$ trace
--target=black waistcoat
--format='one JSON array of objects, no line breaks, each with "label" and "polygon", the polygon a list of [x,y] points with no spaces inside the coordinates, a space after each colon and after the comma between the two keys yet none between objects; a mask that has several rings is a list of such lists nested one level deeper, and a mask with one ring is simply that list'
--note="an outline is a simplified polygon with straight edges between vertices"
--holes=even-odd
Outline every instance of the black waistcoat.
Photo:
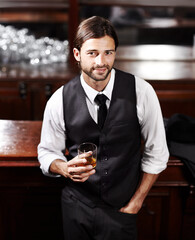
[{"label": "black waistcoat", "polygon": [[133,75],[116,70],[116,76],[110,106],[104,127],[101,131],[98,126],[91,117],[86,104],[85,93],[82,87],[78,76],[65,85],[63,90],[64,112],[67,139],[66,144],[70,154],[70,159],[77,155],[77,148],[80,143],[87,142],[94,142],[98,147],[98,155],[96,173],[89,178],[85,183],[76,183],[70,180],[67,180],[68,189],[81,200],[93,206],[97,203],[102,202],[117,208],[121,207],[130,200],[138,184],[140,169],[140,145],[141,139],[140,132],[140,128],[137,116],[136,105],[135,79]]}]

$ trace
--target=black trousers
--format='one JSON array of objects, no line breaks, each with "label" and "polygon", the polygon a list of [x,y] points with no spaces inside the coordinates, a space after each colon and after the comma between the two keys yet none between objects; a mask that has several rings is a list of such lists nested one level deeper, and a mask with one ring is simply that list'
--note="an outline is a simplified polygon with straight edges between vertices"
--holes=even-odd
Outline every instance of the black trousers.
[{"label": "black trousers", "polygon": [[63,222],[64,240],[136,240],[137,238],[136,222],[137,214],[130,214],[122,213],[115,209],[109,207],[99,206],[93,208],[85,204],[81,201],[77,199],[73,196],[63,190],[62,199],[62,206]]}]

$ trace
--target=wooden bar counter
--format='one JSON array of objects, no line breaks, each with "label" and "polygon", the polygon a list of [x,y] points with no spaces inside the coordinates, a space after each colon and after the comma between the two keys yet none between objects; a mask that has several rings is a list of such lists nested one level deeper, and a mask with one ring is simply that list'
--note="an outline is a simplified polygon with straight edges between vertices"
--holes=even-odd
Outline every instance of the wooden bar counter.
[{"label": "wooden bar counter", "polygon": [[[43,175],[40,169],[37,159],[37,146],[40,140],[40,134],[42,121],[22,121],[0,120],[0,240],[24,240],[63,239],[62,234],[62,227],[60,205],[60,192],[66,179],[60,178],[50,178]],[[162,173],[150,192],[138,216],[138,224],[139,240],[155,240],[159,239],[176,240],[183,239],[188,240],[192,240],[194,231],[192,225],[195,218],[194,207],[194,189],[188,178],[188,174],[187,170],[181,161],[177,159],[169,159],[168,168]]]},{"label": "wooden bar counter", "polygon": [[0,167],[30,167],[28,166],[36,167],[40,165],[37,160],[37,156],[36,149],[38,144],[40,140],[40,134],[42,122],[40,121],[22,121],[4,120],[0,120]]}]

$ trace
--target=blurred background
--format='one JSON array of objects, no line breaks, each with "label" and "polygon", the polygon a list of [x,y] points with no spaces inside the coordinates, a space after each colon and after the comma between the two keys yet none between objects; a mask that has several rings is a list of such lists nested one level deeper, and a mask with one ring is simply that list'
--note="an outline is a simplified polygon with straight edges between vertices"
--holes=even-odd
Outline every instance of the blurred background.
[{"label": "blurred background", "polygon": [[[93,1],[75,0],[71,1],[61,0],[49,1],[25,0],[0,0],[0,106],[1,110],[0,119],[18,119],[41,120],[45,104],[48,99],[55,90],[78,72],[72,54],[72,44],[76,28],[81,20],[94,15],[102,16],[110,20],[115,27],[119,37],[119,46],[115,67],[137,75],[151,82],[159,95],[165,117],[168,117],[179,110],[184,113],[195,116],[195,111],[191,112],[190,101],[194,101],[194,94],[191,87],[189,93],[192,99],[181,92],[181,85],[186,84],[185,88],[189,88],[188,83],[192,84],[194,79],[194,56],[193,51],[195,28],[195,10],[194,1],[151,1]],[[178,90],[172,94],[176,99],[180,95],[188,102],[184,110],[180,109],[169,99],[170,105],[166,103],[166,96],[162,95],[164,90],[168,90],[169,98],[172,90]],[[171,109],[166,109],[168,105]]]},{"label": "blurred background", "polygon": [[[0,240],[63,240],[60,205],[60,193],[65,181],[61,178],[53,179],[43,176],[39,168],[36,149],[39,140],[44,109],[46,103],[56,89],[65,84],[80,72],[73,58],[72,50],[74,37],[78,24],[84,19],[95,15],[102,16],[110,20],[115,27],[119,38],[119,45],[116,56],[115,67],[134,74],[146,80],[154,87],[160,102],[164,119],[168,120],[175,114],[181,114],[195,119],[195,0],[40,0],[0,0]],[[195,220],[195,198],[194,185],[189,170],[181,159],[171,156],[166,171],[161,175],[148,196],[139,215],[138,240],[195,240],[194,226]],[[189,155],[194,160],[194,142],[190,146],[193,151],[184,151],[185,156]]]}]

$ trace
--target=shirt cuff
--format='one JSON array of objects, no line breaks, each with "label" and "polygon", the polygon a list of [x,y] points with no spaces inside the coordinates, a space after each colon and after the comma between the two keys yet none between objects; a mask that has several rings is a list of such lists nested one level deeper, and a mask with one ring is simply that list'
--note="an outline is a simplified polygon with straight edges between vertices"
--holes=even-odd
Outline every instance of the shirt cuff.
[{"label": "shirt cuff", "polygon": [[168,163],[169,156],[168,151],[165,157],[164,155],[164,158],[160,160],[154,159],[148,159],[143,157],[141,165],[141,170],[144,172],[151,174],[158,174],[165,170],[167,166],[167,161]]},{"label": "shirt cuff", "polygon": [[144,172],[151,174],[158,174],[162,172],[162,171],[166,169],[167,165],[167,164],[159,166],[149,166],[146,164],[142,164],[141,166],[141,170]]},{"label": "shirt cuff", "polygon": [[39,159],[40,165],[40,167],[44,175],[51,177],[60,177],[61,175],[50,172],[49,169],[52,162],[57,159],[60,159],[66,162],[67,162],[67,159],[64,157],[63,159],[62,156],[60,156],[53,154],[49,154],[48,156],[44,156],[44,159]]}]

